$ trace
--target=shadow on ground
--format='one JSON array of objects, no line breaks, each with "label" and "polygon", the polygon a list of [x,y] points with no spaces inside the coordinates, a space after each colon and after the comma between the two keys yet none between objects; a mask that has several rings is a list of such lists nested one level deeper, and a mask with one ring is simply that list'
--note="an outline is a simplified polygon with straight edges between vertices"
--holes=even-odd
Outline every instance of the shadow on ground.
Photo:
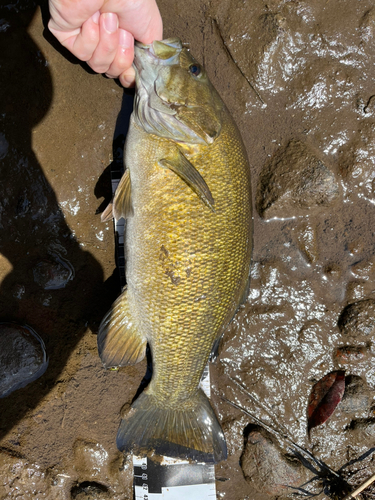
[{"label": "shadow on ground", "polygon": [[[43,339],[49,359],[49,365],[45,374],[38,380],[0,400],[0,439],[26,414],[36,406],[55,384],[70,355],[88,327],[95,332],[102,317],[116,295],[116,274],[104,284],[102,267],[90,252],[82,250],[65,219],[52,188],[45,176],[32,147],[32,129],[44,118],[52,102],[53,90],[51,75],[47,62],[38,47],[26,31],[37,9],[36,3],[30,2],[21,7],[3,8],[1,12],[0,49],[2,56],[2,70],[6,77],[0,88],[2,107],[0,118],[0,149],[1,171],[0,196],[0,267],[3,278],[0,289],[0,320],[27,324],[33,327]],[[46,274],[52,275],[59,272],[59,262],[73,269],[73,274],[60,289],[48,289]],[[42,267],[44,274],[38,279],[38,272]]]}]

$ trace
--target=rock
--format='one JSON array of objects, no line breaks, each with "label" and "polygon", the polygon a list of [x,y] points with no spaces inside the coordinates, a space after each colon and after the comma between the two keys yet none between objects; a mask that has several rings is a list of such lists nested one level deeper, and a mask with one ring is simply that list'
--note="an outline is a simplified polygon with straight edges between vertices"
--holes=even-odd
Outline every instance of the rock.
[{"label": "rock", "polygon": [[291,488],[299,487],[307,481],[308,472],[297,459],[286,455],[273,441],[271,437],[265,430],[260,427],[252,427],[248,433],[241,459],[241,466],[245,478],[255,489],[261,493],[269,495],[282,495],[291,491]]},{"label": "rock", "polygon": [[70,262],[60,256],[54,255],[53,258],[45,259],[35,265],[33,269],[34,281],[39,285],[46,290],[52,290],[64,288],[70,280],[74,279],[74,270]]},{"label": "rock", "polygon": [[338,347],[334,352],[333,357],[334,361],[340,364],[348,364],[362,362],[368,360],[368,348],[365,346],[357,346],[345,345],[347,346]]},{"label": "rock", "polygon": [[341,412],[347,413],[366,412],[370,409],[373,397],[373,396],[365,380],[358,376],[350,375],[345,378],[345,392],[339,406]]},{"label": "rock", "polygon": [[23,326],[13,323],[0,323],[0,397],[5,397],[15,390],[23,387],[40,377],[45,371],[48,365],[48,361],[43,340],[39,336],[31,327],[24,325]]},{"label": "rock", "polygon": [[344,308],[338,320],[338,326],[342,334],[354,336],[359,336],[363,335],[368,336],[375,334],[375,300],[371,299],[366,299],[350,304]]},{"label": "rock", "polygon": [[330,205],[338,198],[340,191],[335,176],[307,146],[298,141],[291,140],[285,149],[278,151],[264,168],[261,173],[257,191],[256,205],[260,216],[266,219],[293,217],[309,214],[312,209],[323,209]]}]

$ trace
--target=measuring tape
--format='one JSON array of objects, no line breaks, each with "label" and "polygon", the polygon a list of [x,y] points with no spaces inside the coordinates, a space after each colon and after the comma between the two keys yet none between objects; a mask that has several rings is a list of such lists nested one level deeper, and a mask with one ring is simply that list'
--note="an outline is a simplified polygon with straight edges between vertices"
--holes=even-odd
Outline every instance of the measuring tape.
[{"label": "measuring tape", "polygon": [[[169,457],[160,457],[155,460],[149,457],[133,456],[134,488],[135,500],[192,500],[211,500],[216,499],[215,474],[214,464],[198,463],[190,463],[185,460],[174,459]],[[126,285],[125,268],[124,235],[125,229],[125,219],[115,222],[115,238],[117,262],[122,287]],[[119,162],[112,162],[111,167],[112,194],[114,194],[123,172]],[[201,387],[208,397],[210,397],[210,385],[209,366],[207,365],[203,373],[200,383]]]}]

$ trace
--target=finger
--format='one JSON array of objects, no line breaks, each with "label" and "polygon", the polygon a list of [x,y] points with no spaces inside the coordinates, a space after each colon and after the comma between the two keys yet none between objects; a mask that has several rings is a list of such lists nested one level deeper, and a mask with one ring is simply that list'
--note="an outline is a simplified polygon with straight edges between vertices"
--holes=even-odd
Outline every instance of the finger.
[{"label": "finger", "polygon": [[133,87],[135,83],[135,71],[133,67],[131,65],[131,67],[120,75],[119,78],[121,85],[126,88]]},{"label": "finger", "polygon": [[89,61],[87,61],[90,66],[95,72],[102,73],[107,72],[113,61],[116,55],[119,42],[119,37],[120,33],[118,27],[118,18],[116,14],[112,13],[105,13],[100,16],[99,23],[99,42],[92,56]]},{"label": "finger", "polygon": [[126,9],[124,9],[123,2],[119,1],[115,2],[108,1],[104,3],[101,12],[116,12],[119,18],[119,27],[132,33],[135,39],[140,41],[146,44],[150,43],[154,40],[161,40],[163,36],[163,28],[161,16],[155,0],[134,0],[131,2],[126,3]]},{"label": "finger", "polygon": [[49,27],[60,32],[72,32],[77,29],[80,29],[84,22],[91,18],[91,16],[100,10],[103,5],[103,0],[49,0],[49,9],[51,18],[49,23]]},{"label": "finger", "polygon": [[116,55],[111,65],[107,71],[106,75],[111,78],[117,78],[121,74],[128,70],[132,65],[134,57],[134,39],[130,32],[120,29],[119,30],[119,45],[117,50]]},{"label": "finger", "polygon": [[145,15],[144,23],[137,27],[138,33],[134,34],[136,39],[143,43],[148,44],[155,40],[163,40],[163,25],[161,15],[155,0],[148,0],[148,2],[142,3],[142,11],[141,15]]},{"label": "finger", "polygon": [[51,33],[57,38],[60,43],[64,44],[66,40],[70,38],[74,38],[75,39],[79,34],[81,30],[80,28],[77,28],[73,30],[67,31],[62,31],[59,29],[54,28],[55,24],[51,19],[48,23],[48,28]]},{"label": "finger", "polygon": [[83,24],[77,35],[74,34],[70,36],[65,32],[60,32],[58,36],[54,33],[58,40],[79,59],[83,61],[88,61],[92,56],[99,42],[99,25],[98,25],[100,14],[101,13],[97,12]]}]

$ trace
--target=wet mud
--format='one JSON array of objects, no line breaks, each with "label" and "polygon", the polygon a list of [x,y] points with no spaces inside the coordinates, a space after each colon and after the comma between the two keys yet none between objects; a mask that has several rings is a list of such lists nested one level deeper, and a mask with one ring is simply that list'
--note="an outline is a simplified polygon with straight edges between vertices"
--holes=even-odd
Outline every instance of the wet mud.
[{"label": "wet mud", "polygon": [[[375,360],[374,334],[375,324],[375,87],[375,9],[371,1],[352,2],[347,0],[281,1],[188,0],[188,4],[159,0],[166,36],[180,36],[203,64],[238,125],[249,155],[253,184],[254,218],[254,247],[250,295],[225,332],[215,362],[211,364],[212,396],[228,442],[229,459],[216,467],[217,497],[228,500],[305,498],[338,499],[375,473],[375,420],[374,416]],[[55,43],[44,27],[48,14],[44,5],[15,1],[0,5],[0,53],[2,73],[0,127],[0,323],[30,327],[43,341],[28,346],[38,352],[31,363],[35,371],[44,361],[37,346],[44,346],[49,367],[37,379],[9,393],[10,379],[0,400],[0,499],[132,499],[132,459],[117,452],[115,438],[122,407],[132,401],[146,371],[146,362],[116,371],[104,371],[96,351],[97,326],[119,291],[112,223],[101,223],[99,214],[111,197],[109,166],[120,159],[126,125],[117,117],[133,98],[113,81],[89,71]],[[345,370],[345,393],[328,421],[308,430],[308,400],[314,385],[329,373]],[[23,360],[0,357],[1,369]],[[361,498],[375,498],[375,489],[368,488]]]}]

